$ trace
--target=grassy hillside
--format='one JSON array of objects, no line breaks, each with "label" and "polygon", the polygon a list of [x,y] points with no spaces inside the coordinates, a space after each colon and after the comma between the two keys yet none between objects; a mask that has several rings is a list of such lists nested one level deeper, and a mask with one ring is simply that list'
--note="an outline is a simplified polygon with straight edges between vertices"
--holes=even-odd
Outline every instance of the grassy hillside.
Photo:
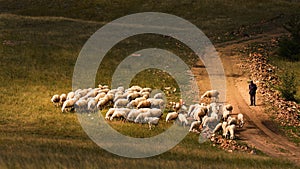
[{"label": "grassy hillside", "polygon": [[[253,155],[238,153],[227,153],[212,147],[207,143],[199,145],[197,135],[189,134],[180,144],[168,152],[152,158],[144,159],[131,159],[119,157],[111,154],[100,148],[92,142],[82,129],[75,114],[63,114],[50,103],[50,99],[53,94],[71,91],[71,83],[73,70],[79,51],[89,36],[107,22],[127,14],[145,11],[156,11],[165,12],[177,15],[189,20],[204,30],[213,41],[217,42],[240,37],[225,33],[238,30],[242,25],[251,25],[254,29],[247,28],[252,34],[263,30],[254,24],[271,19],[284,12],[284,17],[261,25],[269,29],[283,22],[284,18],[299,11],[300,3],[291,3],[287,1],[245,1],[241,0],[225,1],[183,1],[177,2],[171,1],[140,1],[136,0],[122,1],[108,1],[103,0],[93,1],[49,1],[45,0],[37,1],[23,0],[19,1],[9,0],[0,0],[0,7],[0,103],[0,168],[122,168],[234,168],[297,168],[293,164],[279,159],[272,159],[261,154]],[[107,59],[103,64],[108,69],[98,70],[97,82],[109,84],[114,68],[128,54],[140,48],[155,46],[171,50],[187,61],[191,67],[194,62],[195,56],[189,52],[188,48],[174,40],[153,35],[147,35],[122,41],[107,55],[114,56],[114,60]],[[153,87],[162,87],[176,85],[168,75],[162,75],[166,82],[157,80]],[[124,129],[125,133],[136,126],[130,125]],[[139,83],[148,84],[149,78],[145,78]],[[147,73],[144,77],[150,77]],[[130,43],[135,45],[125,45]],[[165,123],[161,125],[167,127]]]}]

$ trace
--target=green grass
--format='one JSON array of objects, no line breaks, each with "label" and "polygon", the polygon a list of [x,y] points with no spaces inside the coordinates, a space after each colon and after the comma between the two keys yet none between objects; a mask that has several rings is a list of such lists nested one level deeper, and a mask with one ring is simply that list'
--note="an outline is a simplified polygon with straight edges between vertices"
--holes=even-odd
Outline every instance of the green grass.
[{"label": "green grass", "polygon": [[296,96],[297,102],[300,103],[300,62],[292,62],[282,59],[277,56],[275,56],[270,59],[271,64],[276,66],[282,71],[278,73],[281,74],[282,74],[286,71],[290,72],[294,72],[296,76],[297,88],[298,88]]},{"label": "green grass", "polygon": [[[240,0],[226,1],[191,1],[187,0],[174,3],[173,1],[139,1],[135,0],[125,1],[57,1],[35,1],[29,0],[25,1],[1,0],[0,5],[0,115],[0,168],[225,168],[296,168],[295,165],[282,159],[275,159],[262,155],[251,155],[243,153],[227,153],[213,147],[209,143],[199,144],[197,135],[189,134],[181,143],[171,150],[163,154],[148,159],[130,159],[116,156],[102,149],[92,142],[82,129],[75,114],[63,114],[50,103],[50,99],[53,94],[71,92],[72,82],[72,75],[77,56],[86,40],[105,23],[124,15],[144,11],[157,11],[171,13],[187,19],[201,28],[215,42],[238,38],[226,33],[237,30],[241,25],[252,25],[265,19],[267,20],[276,16],[280,13],[284,13],[288,16],[298,11],[300,3],[290,3],[286,1],[244,1]],[[129,54],[144,48],[157,47],[169,50],[181,57],[191,67],[197,59],[186,46],[171,38],[154,35],[143,35],[126,39],[115,46],[104,59],[96,77],[98,83],[110,84],[111,76],[120,61]],[[167,86],[178,87],[174,83],[174,79],[165,73],[155,70],[140,72],[131,83],[162,89]],[[169,124],[162,123],[152,131],[148,131],[146,124],[136,131],[136,124],[126,124],[111,122],[115,128],[126,134],[140,137],[139,133],[142,129],[144,137],[155,135],[167,128]],[[178,98],[178,92],[167,97],[174,99]],[[264,24],[263,28],[272,28],[274,25]],[[253,33],[259,32],[258,26],[253,28]],[[283,22],[281,19],[275,21],[275,25]],[[153,73],[158,75],[156,79],[151,79]]]}]

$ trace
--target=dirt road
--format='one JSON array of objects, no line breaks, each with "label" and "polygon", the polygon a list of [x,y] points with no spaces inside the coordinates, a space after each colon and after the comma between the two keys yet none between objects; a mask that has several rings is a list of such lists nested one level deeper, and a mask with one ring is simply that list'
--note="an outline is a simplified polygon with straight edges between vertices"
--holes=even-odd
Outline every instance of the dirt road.
[{"label": "dirt road", "polygon": [[[246,72],[242,71],[239,66],[241,62],[239,53],[232,53],[233,49],[237,49],[241,48],[246,45],[253,42],[260,42],[269,40],[273,37],[279,34],[268,34],[268,36],[258,36],[254,39],[237,42],[228,42],[225,44],[221,44],[216,47],[218,51],[224,66],[225,72],[227,79],[227,103],[234,105],[234,113],[243,113],[246,119],[246,123],[243,129],[237,133],[238,137],[249,145],[253,146],[270,156],[278,158],[285,158],[294,162],[300,165],[300,148],[283,136],[277,128],[279,128],[274,124],[273,124],[265,110],[264,104],[259,95],[257,101],[257,107],[249,106],[249,102],[248,85],[247,81],[249,78]],[[203,81],[208,79],[203,79],[203,77],[197,77],[203,75],[205,70],[197,68],[194,68],[193,71],[194,75],[196,75],[196,79],[203,84]]]}]

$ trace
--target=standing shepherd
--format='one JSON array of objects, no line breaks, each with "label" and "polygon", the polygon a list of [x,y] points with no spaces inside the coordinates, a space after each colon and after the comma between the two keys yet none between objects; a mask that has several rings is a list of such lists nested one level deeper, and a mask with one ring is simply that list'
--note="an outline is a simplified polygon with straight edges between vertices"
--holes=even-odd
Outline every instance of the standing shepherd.
[{"label": "standing shepherd", "polygon": [[250,101],[251,102],[250,106],[256,106],[255,99],[256,101],[255,94],[256,96],[257,85],[253,83],[253,82],[251,79],[249,86]]}]

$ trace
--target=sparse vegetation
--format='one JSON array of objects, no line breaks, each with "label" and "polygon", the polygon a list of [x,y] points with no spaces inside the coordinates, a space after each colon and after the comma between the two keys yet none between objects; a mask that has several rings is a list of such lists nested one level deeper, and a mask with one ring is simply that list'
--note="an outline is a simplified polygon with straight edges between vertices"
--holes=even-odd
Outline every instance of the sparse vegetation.
[{"label": "sparse vegetation", "polygon": [[296,85],[297,87],[296,80],[296,76],[294,72],[286,72],[280,77],[281,81],[281,85],[278,86],[278,90],[281,92],[281,96],[287,100],[288,101],[295,101],[295,95],[297,94],[297,90]]}]

